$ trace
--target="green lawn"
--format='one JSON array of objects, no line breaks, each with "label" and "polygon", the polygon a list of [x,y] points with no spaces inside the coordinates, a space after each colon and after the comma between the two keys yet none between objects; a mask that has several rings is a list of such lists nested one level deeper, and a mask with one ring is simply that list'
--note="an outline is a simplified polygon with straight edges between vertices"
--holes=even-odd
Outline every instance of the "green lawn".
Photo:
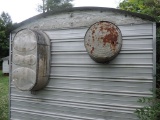
[{"label": "green lawn", "polygon": [[1,69],[0,71],[0,120],[8,120],[8,101],[9,89],[8,84],[9,86],[9,78],[10,77],[6,76],[3,75]]}]

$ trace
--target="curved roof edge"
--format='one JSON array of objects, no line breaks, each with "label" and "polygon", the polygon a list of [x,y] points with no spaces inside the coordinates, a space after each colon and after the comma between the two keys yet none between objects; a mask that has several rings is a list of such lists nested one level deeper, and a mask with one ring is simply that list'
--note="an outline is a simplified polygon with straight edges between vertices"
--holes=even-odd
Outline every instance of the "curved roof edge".
[{"label": "curved roof edge", "polygon": [[13,30],[21,26],[31,22],[34,20],[42,18],[44,18],[51,15],[63,13],[77,11],[98,11],[96,10],[104,12],[106,11],[110,11],[119,13],[124,14],[127,16],[128,15],[135,17],[137,17],[145,20],[154,21],[155,23],[155,19],[152,17],[144,14],[136,13],[128,11],[117,9],[113,8],[101,7],[74,7],[72,8],[64,9],[52,11],[53,12],[42,13],[32,17],[21,22],[15,25],[14,25],[12,30]]}]

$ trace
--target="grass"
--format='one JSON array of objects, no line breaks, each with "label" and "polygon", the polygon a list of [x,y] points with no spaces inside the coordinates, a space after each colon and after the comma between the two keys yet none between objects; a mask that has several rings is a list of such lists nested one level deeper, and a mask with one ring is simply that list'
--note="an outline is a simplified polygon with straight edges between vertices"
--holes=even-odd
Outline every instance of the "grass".
[{"label": "grass", "polygon": [[1,69],[0,71],[0,120],[8,120],[8,115],[9,117],[8,112],[8,103],[9,99],[8,101],[9,91],[9,86],[8,88],[9,84],[9,78],[10,77],[6,76],[3,75]]}]

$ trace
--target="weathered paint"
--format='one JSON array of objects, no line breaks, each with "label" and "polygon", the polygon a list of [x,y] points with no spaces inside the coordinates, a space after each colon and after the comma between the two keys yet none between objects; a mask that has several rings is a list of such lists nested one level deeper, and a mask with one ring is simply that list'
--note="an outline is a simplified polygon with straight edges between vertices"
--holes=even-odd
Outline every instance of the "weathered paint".
[{"label": "weathered paint", "polygon": [[49,46],[46,41],[47,41],[47,38],[44,37],[44,35],[37,31],[29,30],[30,29],[25,29],[23,30],[18,32],[15,36],[13,42],[13,59],[12,57],[13,62],[12,75],[13,82],[16,87],[21,90],[38,90],[43,88],[48,82],[48,72],[49,56]]},{"label": "weathered paint", "polygon": [[16,54],[13,56],[13,60],[14,64],[20,65],[24,64],[22,65],[32,65],[36,64],[36,62],[37,60],[35,55],[27,55],[25,56]]},{"label": "weathered paint", "polygon": [[29,68],[24,67],[20,67],[16,69],[12,72],[12,77],[14,85],[19,89],[22,90],[31,90],[34,86],[36,82],[36,71],[33,70]]},{"label": "weathered paint", "polygon": [[[14,32],[16,32],[24,28],[37,29],[43,30],[60,29],[73,28],[86,27],[90,26],[96,22],[101,21],[109,21],[117,25],[139,24],[148,23],[152,23],[153,19],[148,16],[143,15],[139,14],[132,13],[127,11],[123,11],[118,9],[106,8],[94,8],[96,7],[90,8],[85,8],[79,7],[81,8],[74,8],[68,11],[64,11],[59,14],[59,12],[56,12],[51,15],[46,16],[45,14],[42,14],[35,17],[29,19],[19,24],[21,26],[14,30]],[[97,16],[98,14],[98,18]],[[144,21],[143,19],[144,17]]]},{"label": "weathered paint", "polygon": [[[48,35],[51,43],[51,58],[49,78],[50,82],[43,90],[35,92],[35,94],[32,94],[28,91],[20,91],[16,89],[12,83],[12,79],[11,78],[10,107],[10,119],[15,120],[24,120],[33,119],[42,120],[40,119],[49,120],[139,120],[134,113],[135,109],[143,106],[136,101],[141,97],[147,97],[153,95],[149,90],[153,88],[152,84],[154,81],[153,75],[155,68],[153,68],[153,64],[155,64],[153,56],[155,49],[153,41],[155,37],[155,27],[153,27],[153,22],[129,15],[128,15],[114,11],[102,10],[90,10],[76,11],[67,12],[65,11],[60,14],[53,15],[31,21],[29,23],[25,24],[13,31],[12,36],[20,29],[26,28],[39,29]],[[101,64],[92,60],[86,51],[84,44],[84,37],[90,26],[99,21],[108,21],[114,23],[120,30],[122,34],[123,44],[120,52],[115,59],[114,59],[107,64]],[[70,17],[71,13],[73,17]]]},{"label": "weathered paint", "polygon": [[19,31],[15,37],[14,40],[14,44],[13,42],[14,45],[13,46],[15,50],[22,52],[28,52],[33,50],[36,49],[37,44],[37,40],[35,39],[37,39],[35,33],[30,30],[22,30],[24,31]]},{"label": "weathered paint", "polygon": [[87,51],[91,57],[91,58],[97,62],[102,62],[104,63],[109,61],[116,57],[120,51],[122,44],[122,37],[121,32],[117,26],[112,23],[106,21],[102,21],[94,24],[90,27],[86,33],[84,40],[84,44]]}]

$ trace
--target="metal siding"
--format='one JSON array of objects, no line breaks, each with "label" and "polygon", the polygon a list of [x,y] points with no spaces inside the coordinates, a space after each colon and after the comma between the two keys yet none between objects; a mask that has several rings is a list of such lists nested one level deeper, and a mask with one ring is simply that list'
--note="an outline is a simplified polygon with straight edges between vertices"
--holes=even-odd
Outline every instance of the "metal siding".
[{"label": "metal siding", "polygon": [[9,46],[10,46],[9,49],[9,102],[7,103],[9,103],[8,107],[9,107],[8,111],[9,115],[9,118],[11,118],[11,85],[12,79],[11,81],[11,76],[12,66],[11,68],[12,64],[12,61],[11,63],[12,59],[12,35],[14,34],[10,33]]},{"label": "metal siding", "polygon": [[[156,73],[157,75],[156,70],[156,64],[157,66],[156,59],[156,23],[153,23],[153,90],[156,90]],[[155,94],[154,93],[154,95],[155,95]]]},{"label": "metal siding", "polygon": [[108,64],[102,64],[94,62],[89,56],[86,51],[84,45],[84,36],[88,28],[65,29],[49,30],[44,31],[49,37],[51,40],[51,58],[50,81],[48,85],[44,90],[35,92],[35,94],[31,94],[30,92],[22,92],[18,90],[11,84],[11,120],[81,120],[139,120],[134,113],[135,109],[141,107],[142,105],[136,101],[141,97],[151,96],[150,88],[152,90],[153,78],[153,56],[153,24],[129,25],[131,24],[123,26],[118,26],[122,33],[123,40],[122,49],[119,55],[112,61]]}]

